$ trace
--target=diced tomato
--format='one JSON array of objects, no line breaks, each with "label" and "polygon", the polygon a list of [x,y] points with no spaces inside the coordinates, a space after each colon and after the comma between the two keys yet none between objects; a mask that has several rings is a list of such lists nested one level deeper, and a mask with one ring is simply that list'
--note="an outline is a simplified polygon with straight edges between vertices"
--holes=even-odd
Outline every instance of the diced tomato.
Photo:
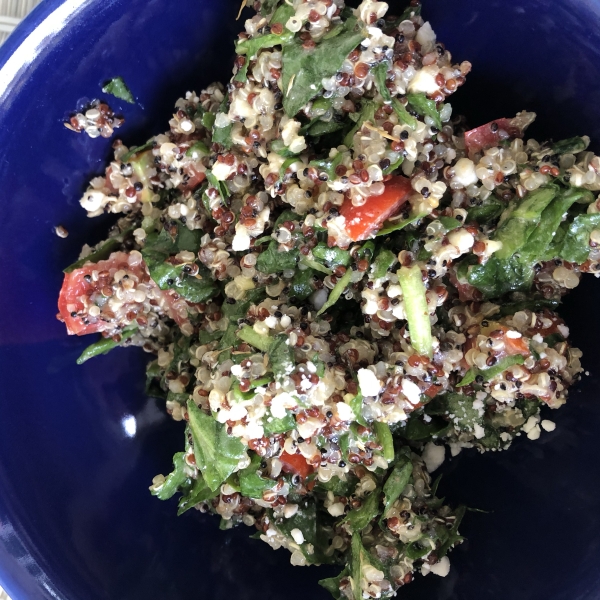
[{"label": "diced tomato", "polygon": [[433,384],[423,391],[423,395],[424,394],[430,398],[434,398],[443,388],[443,386],[435,384]]},{"label": "diced tomato", "polygon": [[181,186],[184,191],[192,191],[196,189],[201,183],[205,181],[206,177],[205,172],[200,172],[195,169],[193,165],[190,165],[186,170],[189,179]]},{"label": "diced tomato", "polygon": [[467,282],[461,282],[458,278],[453,268],[448,273],[449,278],[451,283],[458,291],[460,301],[463,302],[478,301],[482,300],[483,296],[479,290]]},{"label": "diced tomato", "polygon": [[[112,276],[117,271],[122,269],[133,275],[140,281],[145,281],[149,280],[144,263],[139,263],[133,267],[128,264],[129,254],[122,252],[115,252],[106,260],[88,264],[65,275],[59,297],[58,306],[60,314],[65,323],[69,334],[81,335],[109,330],[114,328],[115,324],[98,317],[89,316],[88,309],[84,301],[95,294],[101,294],[101,289],[112,284]],[[110,273],[109,277],[100,277],[95,280],[91,277],[93,271],[100,273]]]},{"label": "diced tomato", "polygon": [[358,207],[353,205],[350,199],[346,198],[339,213],[345,218],[346,234],[354,241],[360,241],[368,238],[379,229],[386,219],[398,213],[400,208],[408,199],[412,191],[410,179],[397,175],[386,182],[384,191],[381,195],[369,197],[364,205]]},{"label": "diced tomato", "polygon": [[315,470],[306,460],[302,454],[290,454],[284,451],[279,458],[282,463],[282,470],[287,473],[298,475],[303,480]]},{"label": "diced tomato", "polygon": [[524,132],[528,125],[532,123],[535,118],[535,114],[524,112],[511,119],[505,118],[501,118],[471,130],[465,133],[465,144],[469,155],[477,153],[496,146],[503,140],[523,137]]},{"label": "diced tomato", "polygon": [[521,354],[525,356],[529,356],[530,350],[527,342],[522,336],[518,337],[509,337],[506,332],[515,331],[502,324],[495,322],[488,322],[487,327],[482,327],[481,332],[484,335],[489,336],[494,331],[501,331],[505,334],[503,338],[504,344],[504,349],[501,356],[509,355],[510,356],[518,354]]}]

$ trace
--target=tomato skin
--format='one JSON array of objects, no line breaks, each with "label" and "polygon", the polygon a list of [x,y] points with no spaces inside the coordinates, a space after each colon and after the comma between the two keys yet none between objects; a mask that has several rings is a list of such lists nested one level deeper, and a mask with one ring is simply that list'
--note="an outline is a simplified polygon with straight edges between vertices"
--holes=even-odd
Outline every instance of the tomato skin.
[{"label": "tomato skin", "polygon": [[93,271],[102,272],[115,272],[120,269],[126,270],[142,281],[146,281],[148,277],[144,263],[139,264],[133,267],[128,263],[129,255],[123,252],[114,252],[108,259],[93,263],[89,263],[65,275],[59,297],[58,304],[59,312],[66,325],[69,334],[82,335],[110,330],[114,328],[114,324],[98,318],[91,317],[86,312],[75,316],[71,313],[79,313],[87,308],[81,300],[83,296],[89,296],[99,292],[107,282],[101,279],[87,281],[85,276],[91,276]]},{"label": "tomato skin", "polygon": [[[477,153],[496,146],[504,139],[511,139],[523,136],[523,131],[513,123],[513,119],[501,118],[473,129],[465,133],[465,144],[469,155]],[[505,133],[501,137],[501,131]]]},{"label": "tomato skin", "polygon": [[314,469],[301,454],[290,454],[284,451],[279,458],[282,463],[282,470],[287,473],[298,475],[303,480],[311,474],[314,470]]},{"label": "tomato skin", "polygon": [[378,196],[370,196],[364,205],[356,207],[347,196],[341,207],[340,212],[341,216],[345,217],[345,233],[354,241],[361,241],[368,238],[379,229],[386,219],[396,214],[412,193],[411,181],[407,178],[402,176],[395,176],[385,183],[384,192]]}]

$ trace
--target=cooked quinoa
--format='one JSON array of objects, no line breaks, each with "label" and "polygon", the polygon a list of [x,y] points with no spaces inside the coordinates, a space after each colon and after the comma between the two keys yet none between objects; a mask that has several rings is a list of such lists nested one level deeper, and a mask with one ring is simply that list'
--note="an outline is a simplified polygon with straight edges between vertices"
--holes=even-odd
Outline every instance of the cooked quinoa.
[{"label": "cooked quinoa", "polygon": [[[414,1],[399,17],[389,15],[387,3],[365,0],[354,10],[341,0],[262,0],[238,37],[232,79],[180,97],[167,131],[132,149],[116,140],[113,159],[103,176],[92,179],[80,202],[90,218],[109,212],[119,216],[104,242],[83,249],[78,261],[66,269],[58,313],[70,334],[102,333],[102,338],[83,352],[80,362],[119,346],[137,345],[155,356],[147,370],[147,394],[162,398],[172,419],[186,423],[183,450],[175,455],[173,472],[155,477],[149,490],[163,500],[179,495],[179,514],[192,508],[219,515],[224,530],[243,523],[274,548],[287,548],[293,565],[340,564],[340,575],[320,582],[337,599],[389,598],[418,572],[445,576],[449,570],[448,552],[463,539],[457,531],[466,507],[451,507],[438,497],[430,474],[464,449],[505,451],[517,436],[535,440],[556,427],[546,412],[565,403],[569,387],[581,377],[580,351],[569,343],[569,328],[556,312],[562,298],[587,273],[600,274],[600,158],[589,152],[587,136],[552,143],[523,138],[535,115],[527,111],[468,130],[465,117],[453,116],[448,97],[464,83],[472,65],[455,63]],[[115,120],[99,127],[96,113],[109,111],[101,103],[71,120],[72,128],[95,135],[111,135]]]}]

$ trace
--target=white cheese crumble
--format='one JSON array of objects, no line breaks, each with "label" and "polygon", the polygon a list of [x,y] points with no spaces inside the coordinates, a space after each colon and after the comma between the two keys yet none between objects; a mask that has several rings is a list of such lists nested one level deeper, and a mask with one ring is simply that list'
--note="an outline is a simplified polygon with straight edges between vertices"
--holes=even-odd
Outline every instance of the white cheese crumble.
[{"label": "white cheese crumble", "polygon": [[442,465],[445,459],[445,447],[436,445],[432,442],[428,442],[425,447],[422,454],[422,458],[425,463],[428,472],[430,473],[434,471]]},{"label": "white cheese crumble", "polygon": [[362,368],[358,370],[357,374],[360,390],[364,397],[373,396],[377,396],[381,390],[381,384],[372,370]]},{"label": "white cheese crumble", "polygon": [[555,430],[557,425],[553,422],[549,420],[542,420],[541,422],[541,426],[545,431],[550,432]]},{"label": "white cheese crumble", "polygon": [[421,392],[418,386],[413,382],[408,379],[404,378],[402,381],[401,386],[402,392],[413,405],[419,404],[421,397]]}]

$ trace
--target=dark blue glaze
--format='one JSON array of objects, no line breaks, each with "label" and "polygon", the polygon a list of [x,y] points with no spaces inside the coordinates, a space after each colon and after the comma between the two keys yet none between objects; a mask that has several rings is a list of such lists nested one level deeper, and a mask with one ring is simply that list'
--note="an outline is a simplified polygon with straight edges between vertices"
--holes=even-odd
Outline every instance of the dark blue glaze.
[{"label": "dark blue glaze", "polygon": [[[328,597],[315,584],[328,570],[291,568],[285,551],[273,552],[261,542],[248,540],[249,529],[220,533],[215,519],[195,513],[176,518],[174,501],[164,503],[152,498],[146,489],[155,473],[168,472],[172,453],[182,445],[181,427],[166,420],[158,403],[144,399],[142,383],[145,355],[134,350],[116,352],[78,367],[74,361],[88,340],[69,338],[54,317],[62,267],[75,258],[82,242],[100,240],[107,220],[87,220],[77,201],[89,177],[102,171],[111,143],[64,130],[60,120],[83,99],[99,96],[101,82],[118,74],[126,78],[139,103],[133,107],[111,98],[111,104],[126,116],[126,125],[119,132],[126,143],[140,142],[165,128],[174,100],[189,87],[198,90],[215,78],[226,79],[230,72],[237,0],[138,0],[44,1],[0,50],[0,407],[0,579],[15,600],[63,599],[68,600],[228,600],[294,600]],[[519,442],[508,453],[479,456],[467,452],[447,465],[441,491],[451,500],[494,512],[468,514],[462,531],[470,540],[451,555],[453,569],[446,580],[428,576],[403,590],[402,598],[421,600],[600,600],[600,469],[597,462],[600,413],[598,390],[600,322],[595,305],[599,287],[590,278],[568,299],[564,308],[575,341],[585,352],[585,367],[592,373],[573,393],[570,404],[552,415],[559,428],[536,443]],[[430,0],[424,11],[441,38],[459,59],[470,59],[475,69],[453,103],[470,114],[475,125],[526,108],[540,115],[533,134],[562,136],[589,133],[600,149],[600,5],[597,0],[486,0]],[[61,223],[71,231],[66,241],[56,237],[51,229]]]}]

